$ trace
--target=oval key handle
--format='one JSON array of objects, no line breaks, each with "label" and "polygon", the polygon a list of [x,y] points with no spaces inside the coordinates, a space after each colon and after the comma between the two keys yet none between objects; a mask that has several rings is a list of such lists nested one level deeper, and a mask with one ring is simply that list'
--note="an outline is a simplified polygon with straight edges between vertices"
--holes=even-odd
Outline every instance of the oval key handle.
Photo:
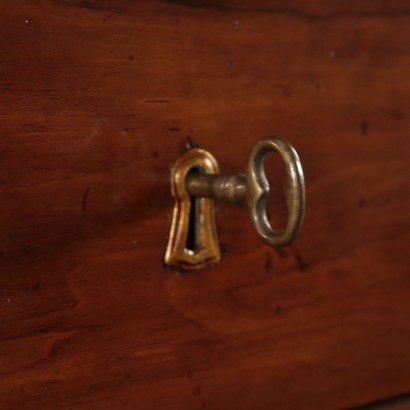
[{"label": "oval key handle", "polygon": [[[288,142],[276,137],[270,137],[258,141],[252,150],[249,158],[246,179],[246,199],[249,209],[251,220],[259,236],[267,243],[272,246],[279,247],[285,246],[289,244],[294,240],[301,228],[303,221],[305,209],[305,189],[303,172],[300,160],[296,151]],[[288,211],[288,219],[286,227],[283,232],[273,230],[268,220],[267,213],[267,204],[269,192],[269,184],[266,178],[264,170],[264,162],[266,154],[271,151],[275,151],[279,153],[284,162],[286,170],[286,182],[285,193]]]},{"label": "oval key handle", "polygon": [[[252,149],[248,163],[246,174],[238,173],[219,174],[217,162],[210,152],[194,147],[181,156],[172,168],[171,185],[175,201],[174,211],[165,259],[167,265],[185,269],[197,269],[220,260],[220,252],[216,232],[212,198],[234,203],[247,204],[252,223],[260,237],[271,246],[278,247],[286,246],[294,240],[300,230],[303,220],[305,208],[305,189],[303,171],[298,155],[295,150],[288,142],[276,137],[268,137],[258,141]],[[269,185],[264,172],[265,155],[271,151],[277,151],[284,162],[286,171],[286,182],[285,191],[288,213],[287,225],[283,231],[273,230],[267,218],[267,206],[269,191]],[[211,168],[205,164],[213,164]]]}]

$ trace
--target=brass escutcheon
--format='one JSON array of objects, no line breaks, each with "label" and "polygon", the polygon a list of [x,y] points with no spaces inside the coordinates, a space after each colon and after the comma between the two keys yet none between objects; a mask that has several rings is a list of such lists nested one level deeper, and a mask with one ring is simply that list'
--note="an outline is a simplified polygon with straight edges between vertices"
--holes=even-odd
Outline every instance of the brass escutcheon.
[{"label": "brass escutcheon", "polygon": [[171,190],[175,200],[170,233],[165,256],[165,264],[175,268],[189,270],[201,268],[209,264],[218,262],[221,257],[215,223],[215,213],[212,199],[203,197],[199,198],[192,197],[187,188],[186,182],[188,173],[194,170],[210,176],[219,173],[217,161],[207,150],[195,148],[189,150],[182,155],[173,166],[171,174]]}]

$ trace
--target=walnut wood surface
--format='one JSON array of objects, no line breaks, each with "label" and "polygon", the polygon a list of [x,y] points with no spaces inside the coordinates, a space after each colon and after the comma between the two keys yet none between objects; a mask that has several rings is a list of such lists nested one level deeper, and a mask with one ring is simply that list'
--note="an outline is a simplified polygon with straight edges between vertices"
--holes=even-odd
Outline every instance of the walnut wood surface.
[{"label": "walnut wood surface", "polygon": [[[408,1],[237,1],[99,1],[3,0],[0,4],[0,83],[1,91],[0,150],[0,405],[1,409],[111,408],[138,409],[325,409],[354,407],[410,392],[409,195],[408,191],[410,75],[410,10]],[[280,134],[297,148],[304,166],[307,189],[307,213],[303,230],[293,246],[276,252],[258,240],[244,208],[218,204],[219,235],[225,255],[217,267],[183,275],[162,266],[173,203],[169,190],[169,168],[190,141],[209,150],[216,156],[223,171],[243,171],[250,149],[258,138]],[[275,198],[271,208],[280,216],[284,206]]]}]

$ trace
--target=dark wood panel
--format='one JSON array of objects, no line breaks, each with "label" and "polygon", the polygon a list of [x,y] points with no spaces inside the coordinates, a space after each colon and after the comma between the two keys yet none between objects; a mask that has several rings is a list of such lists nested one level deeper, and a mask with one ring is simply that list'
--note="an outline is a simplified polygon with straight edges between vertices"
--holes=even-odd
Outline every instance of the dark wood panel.
[{"label": "dark wood panel", "polygon": [[[211,2],[47,1],[0,3],[1,64],[0,179],[0,338],[1,408],[106,408],[167,408],[190,409],[343,408],[357,406],[406,393],[410,390],[410,317],[408,251],[410,200],[408,190],[408,111],[410,95],[409,13],[407,1],[318,2],[238,1]],[[219,232],[224,251],[223,261],[215,268],[184,275],[162,267],[173,202],[169,190],[169,168],[190,141],[213,152],[225,172],[243,170],[250,149],[258,138],[274,134],[283,136],[297,148],[304,165],[307,187],[307,211],[304,229],[294,245],[282,251],[271,250],[257,239],[244,209],[219,204]],[[273,199],[272,211],[284,217],[280,199]]]}]

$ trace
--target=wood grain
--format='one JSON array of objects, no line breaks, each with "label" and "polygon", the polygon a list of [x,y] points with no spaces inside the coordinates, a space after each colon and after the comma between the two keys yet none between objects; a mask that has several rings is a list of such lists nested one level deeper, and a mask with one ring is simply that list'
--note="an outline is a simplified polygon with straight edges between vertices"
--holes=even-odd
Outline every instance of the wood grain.
[{"label": "wood grain", "polygon": [[[349,408],[401,395],[410,392],[409,197],[408,185],[410,77],[410,10],[406,1],[266,1],[82,1],[19,0],[0,3],[1,64],[0,213],[0,404],[3,409],[45,408],[232,409],[290,409]],[[296,146],[304,166],[307,188],[307,212],[304,228],[294,245],[278,252],[265,246],[254,233],[245,209],[223,204],[218,205],[219,234],[225,258],[217,267],[186,275],[162,267],[173,202],[169,190],[169,169],[189,140],[212,151],[224,171],[241,171],[254,141],[266,135],[280,135]],[[284,215],[280,197],[272,199],[271,210],[278,223]]]}]

